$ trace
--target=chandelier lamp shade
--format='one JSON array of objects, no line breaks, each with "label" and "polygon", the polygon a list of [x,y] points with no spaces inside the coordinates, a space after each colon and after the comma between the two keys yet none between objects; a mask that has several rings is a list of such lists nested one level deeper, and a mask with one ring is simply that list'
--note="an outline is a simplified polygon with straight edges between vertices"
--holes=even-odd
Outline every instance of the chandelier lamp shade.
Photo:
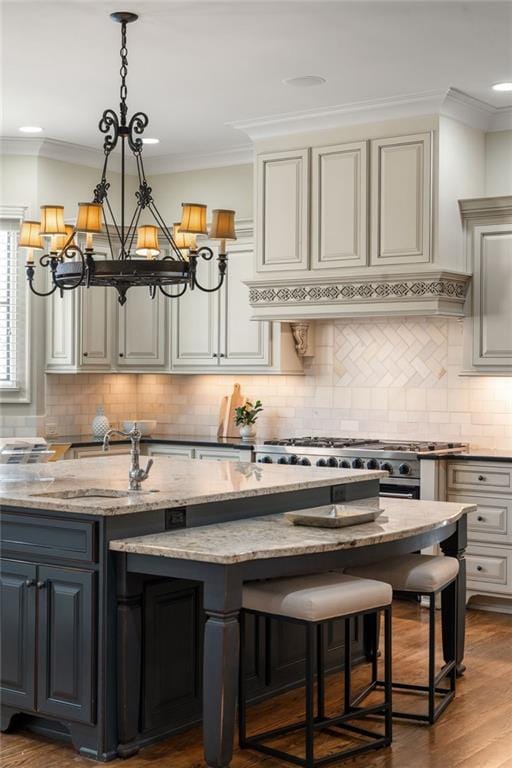
[{"label": "chandelier lamp shade", "polygon": [[[110,17],[121,25],[121,76],[119,112],[109,108],[104,111],[98,126],[103,138],[103,162],[101,176],[93,191],[91,202],[79,202],[74,225],[67,223],[62,205],[41,205],[40,221],[22,221],[18,246],[27,249],[25,269],[30,288],[37,296],[48,296],[59,290],[62,297],[65,292],[81,287],[88,288],[111,286],[117,290],[119,304],[124,305],[129,287],[147,287],[151,298],[159,291],[169,298],[181,297],[187,289],[211,292],[219,290],[223,284],[227,268],[226,240],[235,240],[235,211],[213,209],[210,232],[207,227],[207,206],[199,203],[183,203],[181,221],[169,227],[157,206],[145,173],[142,155],[143,147],[142,135],[149,123],[148,115],[139,111],[129,115],[127,101],[128,52],[127,47],[127,25],[139,17],[132,12],[115,12]],[[212,287],[203,286],[198,277],[199,259],[210,261],[216,255],[211,247],[197,244],[197,236],[209,236],[210,240],[218,240],[218,283]],[[115,217],[110,194],[109,159],[116,150],[120,153],[121,167],[120,198],[116,207],[119,212]],[[130,154],[135,161],[138,185],[132,204],[127,200],[126,161]],[[34,260],[34,250],[44,250],[37,263],[50,271],[49,290],[39,292],[34,285],[37,266]],[[95,253],[94,235],[106,235],[110,253]]]}]

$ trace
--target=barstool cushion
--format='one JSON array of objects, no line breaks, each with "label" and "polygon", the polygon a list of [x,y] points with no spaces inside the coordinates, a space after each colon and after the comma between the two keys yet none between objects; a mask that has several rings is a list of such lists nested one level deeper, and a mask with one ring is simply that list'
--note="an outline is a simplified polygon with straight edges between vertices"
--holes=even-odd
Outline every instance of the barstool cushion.
[{"label": "barstool cushion", "polygon": [[365,566],[347,568],[346,573],[363,578],[380,579],[390,584],[395,591],[408,591],[420,593],[437,592],[457,576],[459,569],[459,561],[454,557],[414,554],[397,556]]},{"label": "barstool cushion", "polygon": [[389,605],[392,600],[392,588],[384,582],[358,578],[354,576],[332,572],[311,575],[254,582],[243,585],[243,605],[245,609],[307,621],[320,621],[374,609]]}]

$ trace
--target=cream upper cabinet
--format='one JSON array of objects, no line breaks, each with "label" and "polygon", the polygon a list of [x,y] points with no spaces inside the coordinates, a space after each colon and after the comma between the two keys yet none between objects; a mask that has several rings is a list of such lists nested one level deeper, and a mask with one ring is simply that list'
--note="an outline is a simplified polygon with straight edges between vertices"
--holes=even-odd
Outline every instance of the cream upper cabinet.
[{"label": "cream upper cabinet", "polygon": [[73,372],[78,365],[77,322],[79,307],[79,301],[78,290],[65,291],[62,297],[57,290],[47,299],[46,312],[46,371],[52,371]]},{"label": "cream upper cabinet", "polygon": [[237,244],[229,247],[229,261],[226,282],[219,295],[220,311],[219,365],[224,368],[244,366],[269,366],[271,362],[271,323],[251,320],[252,311],[249,302],[249,290],[244,281],[251,277],[254,250],[252,244]]},{"label": "cream upper cabinet", "polygon": [[149,289],[145,287],[134,287],[127,292],[127,300],[124,306],[118,305],[118,353],[117,366],[122,369],[129,368],[136,370],[164,370],[168,365],[168,349],[169,345],[168,334],[168,300],[158,289],[154,299],[150,298]]},{"label": "cream upper cabinet", "polygon": [[[218,294],[214,292],[208,293],[195,288],[194,290],[187,290],[183,297],[178,299],[168,299],[171,303],[171,330],[172,334],[171,355],[171,365],[173,370],[188,369],[198,366],[202,368],[217,367],[218,363],[218,336],[219,330],[218,307]],[[206,262],[200,258],[198,265],[198,279],[205,288],[212,288],[218,280],[218,264],[216,259]],[[231,265],[229,261],[228,266],[228,273]]]},{"label": "cream upper cabinet", "polygon": [[494,224],[474,227],[473,323],[473,364],[477,366],[484,365],[505,367],[512,373],[512,221],[507,224]]},{"label": "cream upper cabinet", "polygon": [[80,288],[81,312],[81,321],[80,325],[81,339],[81,365],[85,368],[104,368],[108,370],[112,367],[113,337],[114,326],[113,301],[115,297],[111,288]]},{"label": "cream upper cabinet", "polygon": [[261,272],[308,269],[309,233],[309,149],[260,154],[257,159],[257,270]]},{"label": "cream upper cabinet", "polygon": [[432,186],[431,153],[432,138],[430,132],[413,135],[373,140],[371,144],[371,264],[380,266],[431,262],[432,232],[431,202]]},{"label": "cream upper cabinet", "polygon": [[314,270],[364,266],[368,263],[367,244],[368,204],[367,163],[368,143],[365,141],[353,143],[316,148],[312,150],[311,246],[312,266]]}]

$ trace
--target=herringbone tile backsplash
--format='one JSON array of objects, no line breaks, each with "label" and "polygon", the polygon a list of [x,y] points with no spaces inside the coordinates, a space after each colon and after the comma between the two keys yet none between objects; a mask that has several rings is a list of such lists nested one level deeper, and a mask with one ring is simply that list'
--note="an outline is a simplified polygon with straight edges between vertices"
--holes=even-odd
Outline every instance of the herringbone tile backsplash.
[{"label": "herringbone tile backsplash", "polygon": [[47,376],[47,420],[57,421],[61,433],[88,433],[97,398],[113,421],[132,416],[134,407],[139,418],[157,418],[161,432],[195,435],[215,435],[221,398],[237,380],[246,396],[263,400],[265,411],[258,423],[258,435],[262,439],[272,436],[326,435],[392,438],[462,440],[477,446],[512,448],[512,377],[462,377],[462,323],[458,320],[414,318],[385,318],[317,323],[315,353],[303,376],[180,376],[156,375],[126,376]]}]

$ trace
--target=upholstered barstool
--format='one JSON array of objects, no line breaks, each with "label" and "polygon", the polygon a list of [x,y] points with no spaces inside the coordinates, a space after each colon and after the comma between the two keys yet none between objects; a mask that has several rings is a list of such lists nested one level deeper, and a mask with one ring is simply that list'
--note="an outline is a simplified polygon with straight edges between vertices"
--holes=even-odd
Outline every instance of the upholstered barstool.
[{"label": "upholstered barstool", "polygon": [[[370,580],[333,572],[307,576],[262,581],[246,584],[243,591],[243,608],[240,618],[241,639],[239,705],[239,740],[241,748],[248,748],[309,768],[325,763],[325,759],[315,759],[315,732],[323,730],[333,736],[346,737],[354,734],[367,740],[328,756],[328,762],[390,745],[392,739],[391,664],[391,612],[392,588],[381,581]],[[305,632],[306,664],[305,685],[306,709],[305,720],[271,730],[248,736],[246,726],[246,703],[244,665],[245,618],[249,614],[302,625]],[[346,711],[351,698],[351,623],[359,615],[384,613],[385,639],[384,662],[384,699],[380,704]],[[345,619],[345,653],[344,666],[345,688],[345,712],[330,718],[325,716],[323,655],[321,642],[323,623],[339,618]],[[268,745],[272,740],[301,729],[305,730],[305,757],[300,757]],[[380,733],[349,722],[377,714],[384,715],[384,728]],[[314,679],[316,666],[317,676],[317,710],[315,715]]]},{"label": "upholstered barstool", "polygon": [[[456,686],[456,602],[457,598],[456,581],[459,569],[458,559],[452,557],[415,554],[409,554],[392,558],[369,565],[346,569],[346,573],[363,578],[379,579],[392,586],[394,593],[413,593],[427,598],[429,614],[428,673],[428,685],[419,685],[393,681],[393,689],[404,692],[426,692],[428,696],[428,714],[392,710],[394,717],[416,720],[433,724],[455,696]],[[450,657],[437,674],[435,666],[435,616],[436,596],[447,589],[451,589],[453,612],[451,619],[454,628],[453,641],[449,650]],[[352,707],[363,701],[366,695],[376,688],[381,687],[384,683],[376,678],[375,665],[371,684],[352,703]],[[449,688],[439,687],[443,680],[448,680]],[[436,705],[436,695],[441,695],[441,701]]]}]

